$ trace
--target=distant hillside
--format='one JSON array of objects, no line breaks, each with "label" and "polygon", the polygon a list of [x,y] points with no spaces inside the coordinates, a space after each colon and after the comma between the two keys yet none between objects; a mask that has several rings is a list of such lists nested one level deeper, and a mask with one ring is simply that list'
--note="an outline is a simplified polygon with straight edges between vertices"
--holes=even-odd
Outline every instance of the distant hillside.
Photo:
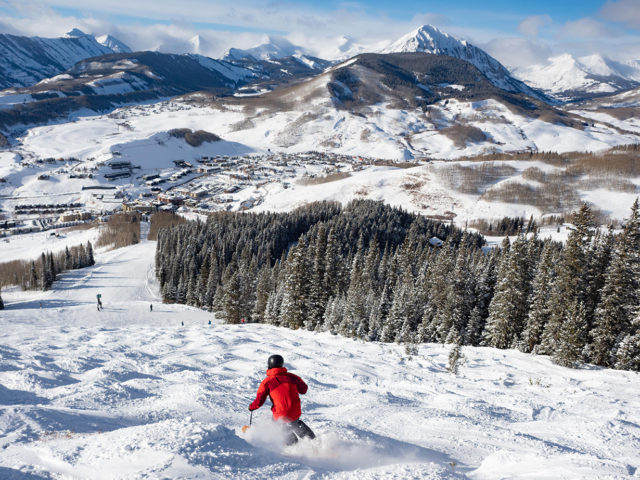
[{"label": "distant hillside", "polygon": [[0,34],[0,88],[21,87],[32,85],[45,78],[60,74],[82,59],[113,53],[117,51],[116,46],[120,49],[129,49],[122,43],[112,37],[104,37],[105,44],[100,43],[93,37],[75,29],[62,38],[48,38],[19,36],[6,34]]}]

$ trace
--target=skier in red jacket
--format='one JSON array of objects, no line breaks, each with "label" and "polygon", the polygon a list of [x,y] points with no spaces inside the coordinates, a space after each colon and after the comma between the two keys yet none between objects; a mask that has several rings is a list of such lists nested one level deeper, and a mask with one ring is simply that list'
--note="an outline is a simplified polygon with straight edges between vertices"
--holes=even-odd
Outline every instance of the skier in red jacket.
[{"label": "skier in red jacket", "polygon": [[316,434],[300,419],[301,409],[299,394],[305,394],[308,388],[305,382],[298,376],[288,372],[284,365],[284,358],[280,355],[271,355],[268,360],[267,376],[261,383],[257,392],[256,398],[249,407],[250,412],[260,408],[268,396],[272,403],[273,420],[285,422],[290,431],[285,444],[289,445],[296,443],[299,438],[307,437],[314,439]]}]

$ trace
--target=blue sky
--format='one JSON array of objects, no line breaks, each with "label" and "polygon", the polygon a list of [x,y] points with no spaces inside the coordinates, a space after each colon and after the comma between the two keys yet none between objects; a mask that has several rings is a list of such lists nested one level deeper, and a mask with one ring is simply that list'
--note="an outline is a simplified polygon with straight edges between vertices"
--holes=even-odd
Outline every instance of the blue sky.
[{"label": "blue sky", "polygon": [[548,0],[526,1],[500,0],[461,0],[454,2],[419,0],[322,1],[246,0],[224,1],[194,0],[0,0],[0,32],[29,35],[58,36],[74,27],[96,35],[110,33],[136,49],[155,49],[180,53],[192,49],[189,39],[200,34],[202,53],[218,57],[231,46],[246,48],[265,41],[268,35],[282,36],[320,56],[335,56],[352,44],[370,47],[391,41],[425,23],[433,24],[445,31],[484,48],[504,63],[514,66],[543,60],[550,55],[567,52],[577,55],[600,53],[620,59],[640,59],[640,0]]}]

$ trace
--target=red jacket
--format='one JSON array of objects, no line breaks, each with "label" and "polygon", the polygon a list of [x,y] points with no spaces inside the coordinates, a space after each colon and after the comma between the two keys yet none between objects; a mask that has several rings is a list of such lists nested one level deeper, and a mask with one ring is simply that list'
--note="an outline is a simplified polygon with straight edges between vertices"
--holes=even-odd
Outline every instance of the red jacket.
[{"label": "red jacket", "polygon": [[305,394],[308,388],[306,384],[300,377],[288,372],[286,367],[267,369],[267,376],[261,383],[257,393],[256,398],[249,407],[250,411],[260,408],[264,403],[268,395],[273,404],[272,409],[274,420],[282,419],[287,422],[298,420],[301,415],[301,408],[299,394]]}]

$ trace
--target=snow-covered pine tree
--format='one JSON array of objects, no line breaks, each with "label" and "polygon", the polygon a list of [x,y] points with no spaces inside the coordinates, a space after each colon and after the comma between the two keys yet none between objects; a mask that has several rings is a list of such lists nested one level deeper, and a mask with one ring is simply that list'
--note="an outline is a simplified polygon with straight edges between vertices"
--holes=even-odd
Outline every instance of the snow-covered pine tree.
[{"label": "snow-covered pine tree", "polygon": [[554,279],[554,256],[556,249],[551,241],[545,241],[540,260],[538,263],[536,273],[534,278],[531,297],[529,301],[530,305],[530,309],[528,314],[525,328],[518,343],[518,348],[524,352],[528,353],[533,352],[537,345],[541,342],[542,334],[551,314],[549,299],[552,290],[552,286]]},{"label": "snow-covered pine tree", "polygon": [[434,337],[431,341],[435,340],[444,343],[451,325],[442,325],[450,321],[445,311],[447,300],[447,277],[454,268],[455,264],[455,248],[451,237],[436,256],[433,268],[428,271],[421,287],[426,296],[429,300],[429,311],[430,317],[426,324],[423,316],[424,331],[434,332]]},{"label": "snow-covered pine tree", "polygon": [[258,280],[256,286],[256,292],[255,294],[256,298],[254,310],[252,314],[254,321],[261,322],[265,320],[265,312],[269,298],[270,293],[273,292],[271,278],[271,270],[266,263],[261,269],[258,275]]},{"label": "snow-covered pine tree", "polygon": [[284,287],[282,283],[272,290],[267,301],[267,304],[265,308],[264,321],[269,324],[279,326],[277,325],[281,325],[281,309]]},{"label": "snow-covered pine tree", "polygon": [[309,286],[309,291],[307,299],[307,309],[308,315],[304,322],[304,327],[309,330],[315,330],[318,323],[322,323],[325,310],[329,295],[329,291],[326,287],[326,282],[327,240],[327,232],[325,223],[320,223],[315,241],[311,246],[313,247],[313,257],[311,261],[311,268]]},{"label": "snow-covered pine tree", "polygon": [[331,297],[327,304],[327,308],[324,315],[323,331],[328,331],[333,334],[337,334],[337,329],[343,319],[345,304],[344,297],[341,293],[338,297]]},{"label": "snow-covered pine tree", "polygon": [[344,336],[355,337],[358,329],[361,323],[368,321],[368,313],[365,305],[367,292],[364,278],[363,277],[364,255],[363,248],[363,237],[360,236],[357,249],[351,264],[349,287],[346,294],[344,315],[342,321],[338,326],[338,333]]},{"label": "snow-covered pine tree", "polygon": [[325,264],[324,287],[327,295],[330,296],[336,297],[340,290],[340,287],[342,283],[340,263],[341,259],[340,251],[336,233],[333,227],[329,229],[327,237],[326,252],[324,266]]},{"label": "snow-covered pine tree", "polygon": [[586,293],[584,302],[587,313],[589,331],[593,328],[595,320],[595,311],[600,301],[600,295],[605,283],[607,269],[611,263],[615,241],[615,236],[611,225],[605,234],[598,230],[592,243],[592,251],[589,256],[590,260],[588,267],[588,292]]},{"label": "snow-covered pine tree", "polygon": [[185,301],[187,305],[196,306],[197,298],[197,280],[192,274],[187,281],[186,297]]},{"label": "snow-covered pine tree", "polygon": [[380,338],[381,342],[402,342],[404,337],[410,336],[415,315],[413,302],[414,288],[414,281],[410,267],[406,266],[404,271],[400,274],[394,288],[393,299],[388,316],[384,322]]},{"label": "snow-covered pine tree", "polygon": [[476,279],[473,294],[473,306],[469,315],[469,321],[465,329],[465,334],[462,340],[463,344],[477,346],[481,343],[483,333],[489,313],[489,306],[494,294],[496,279],[496,267],[498,255],[494,249],[486,255],[480,251],[481,261],[476,262],[475,272],[474,276]]},{"label": "snow-covered pine tree", "polygon": [[176,289],[175,299],[175,303],[182,304],[186,302],[187,287],[188,281],[184,281],[186,280],[181,276]]},{"label": "snow-covered pine tree", "polygon": [[515,345],[525,325],[528,312],[528,297],[530,289],[530,260],[528,256],[527,241],[521,233],[513,243],[509,252],[503,256],[500,267],[494,296],[489,307],[489,313],[484,334],[484,339],[487,345],[498,348],[511,348]]},{"label": "snow-covered pine tree", "polygon": [[587,341],[587,312],[585,306],[580,300],[576,298],[567,310],[564,322],[560,331],[556,347],[552,355],[553,360],[560,365],[568,367],[574,367],[582,358],[582,353]]},{"label": "snow-covered pine tree", "polygon": [[445,283],[446,294],[444,303],[442,307],[439,311],[439,316],[441,319],[439,327],[439,338],[444,339],[444,343],[450,343],[461,342],[468,324],[472,301],[471,295],[475,286],[475,280],[470,273],[470,259],[468,256],[466,232],[459,247],[455,253],[456,257],[454,269],[445,279]]},{"label": "snow-covered pine tree", "polygon": [[599,365],[610,366],[616,365],[618,343],[630,333],[632,322],[639,304],[640,297],[640,206],[637,198],[632,207],[631,215],[626,223],[622,233],[615,243],[613,257],[606,274],[604,284],[600,296],[600,301],[595,313],[594,327],[590,333],[592,341],[588,349],[590,360]]},{"label": "snow-covered pine tree", "polygon": [[[585,306],[589,283],[588,274],[590,260],[589,256],[594,224],[593,214],[588,204],[583,204],[574,219],[574,228],[569,235],[565,246],[556,267],[557,276],[554,282],[550,298],[550,310],[551,314],[545,327],[538,352],[553,355],[559,345],[561,333],[570,307],[576,302]],[[586,315],[581,318],[588,323]]]},{"label": "snow-covered pine tree", "polygon": [[307,316],[308,276],[307,277],[308,268],[306,260],[306,242],[303,235],[301,236],[296,246],[292,247],[287,258],[285,266],[286,272],[284,280],[284,286],[281,310],[281,319],[282,325],[294,329],[301,328]]},{"label": "snow-covered pine tree", "polygon": [[372,341],[380,341],[382,334],[383,326],[387,318],[393,299],[393,287],[391,284],[391,279],[388,277],[379,296],[375,299],[369,315],[368,339]]},{"label": "snow-covered pine tree", "polygon": [[235,324],[240,323],[242,313],[240,275],[236,268],[226,280],[223,285],[223,296],[222,300],[223,308],[223,312],[226,323]]},{"label": "snow-covered pine tree", "polygon": [[615,368],[635,371],[640,373],[640,313],[638,313],[632,322],[627,334],[622,337],[622,339],[618,345],[615,354]]},{"label": "snow-covered pine tree", "polygon": [[216,259],[213,252],[209,263],[209,273],[207,279],[205,296],[203,305],[207,307],[210,310],[214,311],[214,299],[216,291],[219,285],[220,277],[220,273],[219,264],[217,258]]}]

